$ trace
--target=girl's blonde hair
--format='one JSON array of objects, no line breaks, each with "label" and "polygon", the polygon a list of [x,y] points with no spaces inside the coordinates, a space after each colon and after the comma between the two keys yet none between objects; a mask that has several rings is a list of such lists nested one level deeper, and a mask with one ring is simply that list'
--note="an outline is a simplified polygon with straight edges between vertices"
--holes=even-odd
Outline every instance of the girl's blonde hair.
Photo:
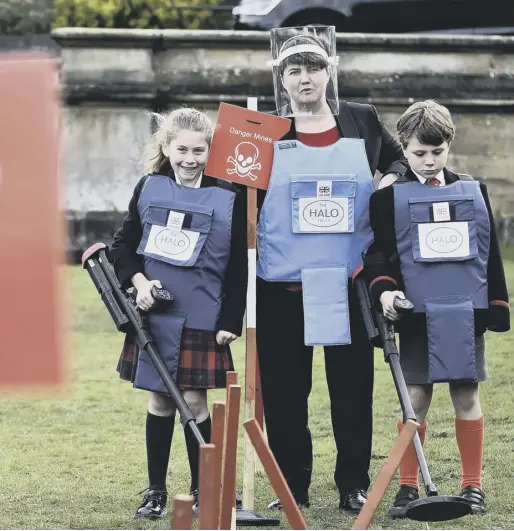
[{"label": "girl's blonde hair", "polygon": [[149,114],[156,120],[157,127],[150,140],[143,151],[143,169],[146,174],[157,172],[162,172],[169,164],[168,158],[164,154],[162,148],[170,143],[177,136],[180,131],[185,130],[205,133],[205,138],[210,149],[213,132],[213,124],[207,115],[193,108],[183,107],[162,114],[153,112]]}]

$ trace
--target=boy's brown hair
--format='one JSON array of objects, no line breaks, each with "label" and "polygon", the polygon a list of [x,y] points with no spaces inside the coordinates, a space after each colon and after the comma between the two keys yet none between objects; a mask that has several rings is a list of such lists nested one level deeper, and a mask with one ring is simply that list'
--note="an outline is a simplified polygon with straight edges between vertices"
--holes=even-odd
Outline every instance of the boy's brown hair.
[{"label": "boy's brown hair", "polygon": [[432,100],[425,100],[427,101],[417,102],[409,107],[397,122],[397,132],[402,145],[405,149],[409,142],[413,137],[417,138],[420,143],[437,146],[441,145],[445,141],[450,143],[454,137],[455,133],[455,127],[448,109]]}]

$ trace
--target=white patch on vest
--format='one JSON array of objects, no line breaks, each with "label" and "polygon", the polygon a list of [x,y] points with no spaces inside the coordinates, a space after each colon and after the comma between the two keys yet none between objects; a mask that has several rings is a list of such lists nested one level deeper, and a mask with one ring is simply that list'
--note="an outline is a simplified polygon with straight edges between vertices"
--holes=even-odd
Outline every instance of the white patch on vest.
[{"label": "white patch on vest", "polygon": [[438,222],[451,221],[451,216],[450,211],[449,202],[441,202],[433,204],[433,216],[434,222]]},{"label": "white patch on vest", "polygon": [[193,253],[199,237],[199,233],[185,230],[179,231],[156,225],[152,225],[146,246],[144,252],[149,253],[167,258],[171,258],[176,261],[184,262],[190,259]]},{"label": "white patch on vest", "polygon": [[332,195],[332,181],[317,181],[317,197],[320,198],[330,198]]},{"label": "white patch on vest", "polygon": [[167,227],[171,229],[179,230],[179,232],[182,228],[184,220],[185,214],[180,212],[176,212],[172,210],[170,210],[168,217],[167,223]]},{"label": "white patch on vest", "polygon": [[449,223],[427,223],[418,225],[420,252],[421,258],[464,258],[468,257],[470,253],[469,236],[469,229],[468,222],[451,222]]},{"label": "white patch on vest", "polygon": [[320,199],[308,198],[299,198],[299,228],[300,232],[317,232],[330,233],[349,232],[348,198],[341,198]]}]

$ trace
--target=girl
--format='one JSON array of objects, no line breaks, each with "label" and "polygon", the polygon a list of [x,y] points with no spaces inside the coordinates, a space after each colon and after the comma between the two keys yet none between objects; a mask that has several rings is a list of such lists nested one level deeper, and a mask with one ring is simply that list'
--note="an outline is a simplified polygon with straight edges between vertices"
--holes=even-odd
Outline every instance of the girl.
[{"label": "girl", "polygon": [[[145,150],[144,165],[145,174],[136,186],[125,218],[114,239],[110,254],[117,274],[124,288],[133,286],[137,292],[136,303],[140,310],[148,312],[148,326],[160,353],[194,415],[198,426],[206,442],[210,442],[211,422],[207,400],[207,389],[226,387],[226,372],[234,369],[229,344],[241,335],[246,298],[247,277],[246,212],[243,194],[232,190],[231,185],[203,174],[208,155],[214,126],[206,115],[192,108],[181,108],[164,115],[154,114],[158,127]],[[147,354],[140,350],[134,377],[130,377],[135,387],[150,391],[146,421],[146,438],[149,484],[148,491],[136,513],[137,517],[158,518],[165,516],[167,499],[166,476],[175,422],[175,407]],[[191,492],[197,505],[199,446],[189,429],[185,435],[191,474]],[[156,308],[152,292],[154,286],[165,288],[176,297],[166,309]],[[118,371],[126,379],[121,361]]]}]

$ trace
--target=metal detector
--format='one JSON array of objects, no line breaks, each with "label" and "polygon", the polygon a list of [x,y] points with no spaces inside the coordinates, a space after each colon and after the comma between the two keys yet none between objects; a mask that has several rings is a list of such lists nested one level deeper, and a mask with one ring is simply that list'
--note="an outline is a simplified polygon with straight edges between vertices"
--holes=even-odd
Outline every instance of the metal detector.
[{"label": "metal detector", "polygon": [[[196,424],[196,420],[161,357],[147,329],[145,316],[137,309],[133,297],[123,289],[107,256],[108,247],[102,243],[96,243],[89,248],[82,254],[82,265],[88,272],[112,318],[118,331],[125,333],[134,332],[139,347],[147,352],[175,404],[184,428],[191,430],[199,445],[206,444]],[[281,523],[279,519],[266,517],[242,507],[241,498],[237,495],[236,502],[236,526],[277,526]],[[155,299],[161,304],[172,303],[174,297],[165,289],[154,289],[153,294]]]},{"label": "metal detector", "polygon": [[[410,420],[416,420],[400,364],[393,323],[387,320],[373,305],[369,288],[365,280],[359,276],[354,280],[365,323],[371,343],[376,347],[383,349],[385,361],[389,364],[403,414],[403,422]],[[412,520],[428,522],[445,521],[459,518],[471,513],[471,506],[466,499],[460,496],[449,496],[439,495],[436,486],[432,481],[419,436],[416,431],[413,441],[423,480],[425,486],[426,496],[408,504],[406,513],[406,517]],[[395,309],[400,313],[406,314],[412,312],[414,305],[408,300],[397,297],[394,302]]]}]

